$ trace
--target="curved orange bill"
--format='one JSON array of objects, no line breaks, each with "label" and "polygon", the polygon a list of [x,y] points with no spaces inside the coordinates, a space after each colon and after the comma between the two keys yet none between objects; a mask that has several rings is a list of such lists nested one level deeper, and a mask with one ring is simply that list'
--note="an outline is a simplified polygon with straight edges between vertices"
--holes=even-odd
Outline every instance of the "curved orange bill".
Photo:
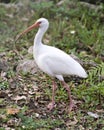
[{"label": "curved orange bill", "polygon": [[39,27],[39,24],[41,23],[37,22],[35,23],[29,27],[21,33],[18,35],[17,34],[16,41],[20,38],[20,37],[33,29],[33,28],[38,27]]}]

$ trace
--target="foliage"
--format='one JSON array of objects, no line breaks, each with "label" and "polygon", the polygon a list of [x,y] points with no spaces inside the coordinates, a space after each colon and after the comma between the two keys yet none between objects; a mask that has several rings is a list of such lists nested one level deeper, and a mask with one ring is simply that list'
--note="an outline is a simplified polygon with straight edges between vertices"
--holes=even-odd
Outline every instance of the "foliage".
[{"label": "foliage", "polygon": [[79,91],[76,87],[75,90],[76,91],[74,91],[78,97],[78,98],[82,98],[86,104],[86,105],[84,106],[89,107],[88,104],[91,105],[92,105],[93,102],[93,109],[96,109],[96,107],[94,106],[101,105],[102,102],[103,104],[104,93],[104,89],[103,85],[104,87],[104,82],[102,78],[104,74],[104,63],[103,63],[101,64],[96,67],[92,67],[90,71],[89,70],[89,75],[87,79],[82,83],[84,84],[79,85]]},{"label": "foliage", "polygon": [[8,88],[9,86],[8,82],[6,81],[2,81],[0,84],[0,90],[3,90],[4,88],[4,90]]}]

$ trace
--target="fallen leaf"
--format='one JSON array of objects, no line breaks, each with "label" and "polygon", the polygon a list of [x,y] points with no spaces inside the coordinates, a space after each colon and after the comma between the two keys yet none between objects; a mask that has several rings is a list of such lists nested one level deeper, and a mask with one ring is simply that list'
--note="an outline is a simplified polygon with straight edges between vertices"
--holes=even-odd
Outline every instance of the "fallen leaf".
[{"label": "fallen leaf", "polygon": [[6,73],[9,68],[8,64],[6,60],[3,60],[0,56],[0,70],[3,71],[2,74],[2,76],[5,76]]},{"label": "fallen leaf", "polygon": [[35,96],[35,98],[36,100],[41,97],[41,92],[37,92]]},{"label": "fallen leaf", "polygon": [[[7,125],[10,127],[15,127],[19,125],[21,120],[15,117],[7,121]],[[8,130],[16,130],[13,128],[11,129],[5,129]]]},{"label": "fallen leaf", "polygon": [[99,109],[101,110],[96,110],[97,112],[102,113],[104,112],[104,109]]},{"label": "fallen leaf", "polygon": [[17,72],[21,72],[21,71],[25,73],[27,73],[28,72],[33,74],[37,72],[38,70],[39,72],[39,69],[36,64],[34,60],[30,60],[26,59],[22,61],[21,61],[18,65],[16,69]]},{"label": "fallen leaf", "polygon": [[33,87],[32,85],[32,87],[34,91],[38,91],[39,89],[39,87],[34,85]]},{"label": "fallen leaf", "polygon": [[90,112],[87,112],[88,115],[95,118],[98,118],[100,116],[96,113]]},{"label": "fallen leaf", "polygon": [[7,116],[6,118],[6,115],[4,115],[0,114],[0,120],[6,120]]},{"label": "fallen leaf", "polygon": [[33,46],[30,46],[28,50],[29,55],[30,54],[33,54]]},{"label": "fallen leaf", "polygon": [[27,97],[25,96],[18,96],[18,95],[14,98],[13,99],[13,100],[18,101],[24,99],[25,101]]},{"label": "fallen leaf", "polygon": [[7,95],[8,94],[4,91],[0,91],[0,98],[5,98]]},{"label": "fallen leaf", "polygon": [[65,124],[68,126],[72,126],[76,124],[77,124],[78,121],[74,115],[74,120],[73,121],[69,121]]},{"label": "fallen leaf", "polygon": [[7,108],[7,114],[10,115],[15,115],[15,114],[19,113],[19,109],[15,108]]},{"label": "fallen leaf", "polygon": [[31,89],[28,93],[31,95],[35,94],[35,91],[34,93]]},{"label": "fallen leaf", "polygon": [[39,113],[35,113],[35,117],[39,118],[38,117],[40,116]]},{"label": "fallen leaf", "polygon": [[57,5],[57,6],[61,6],[65,1],[66,0],[62,0],[58,2]]},{"label": "fallen leaf", "polygon": [[61,128],[55,128],[55,130],[61,130]]},{"label": "fallen leaf", "polygon": [[8,74],[6,72],[1,71],[1,77],[3,78]]},{"label": "fallen leaf", "polygon": [[81,125],[79,125],[79,129],[81,130],[85,130],[85,128]]}]

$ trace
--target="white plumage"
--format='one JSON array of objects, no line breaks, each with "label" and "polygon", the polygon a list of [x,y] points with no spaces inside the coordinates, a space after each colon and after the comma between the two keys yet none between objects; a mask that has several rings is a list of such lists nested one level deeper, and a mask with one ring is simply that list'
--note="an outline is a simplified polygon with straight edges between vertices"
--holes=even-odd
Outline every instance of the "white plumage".
[{"label": "white plumage", "polygon": [[[51,76],[56,77],[57,77],[57,75],[63,76],[66,75],[76,75],[80,77],[85,78],[87,77],[87,75],[85,71],[80,64],[76,61],[70,56],[62,51],[58,49],[53,47],[47,46],[45,46],[41,48],[43,49],[45,47],[44,51],[43,50],[41,51],[42,53],[35,57],[35,53],[34,51],[34,56],[36,60],[36,62],[41,70]],[[61,80],[60,78],[59,80]],[[47,50],[49,51],[46,51]]]},{"label": "white plumage", "polygon": [[[69,109],[71,112],[73,105],[73,103],[71,98],[71,94],[69,86],[65,83],[63,76],[66,75],[75,75],[84,78],[88,77],[87,76],[87,74],[81,65],[70,56],[63,51],[57,48],[51,46],[45,45],[42,43],[42,39],[44,34],[47,30],[49,26],[49,24],[48,20],[44,18],[39,18],[35,23],[20,34],[20,36],[26,33],[36,27],[39,27],[39,29],[36,35],[34,40],[33,55],[38,66],[42,71],[46,73],[50,76],[58,78],[62,83],[64,88],[68,91],[69,98],[70,100]],[[54,98],[56,86],[55,80],[53,83],[53,92],[52,101],[48,106],[49,109],[51,110],[54,106],[55,103]],[[70,43],[65,43],[68,44]]]}]

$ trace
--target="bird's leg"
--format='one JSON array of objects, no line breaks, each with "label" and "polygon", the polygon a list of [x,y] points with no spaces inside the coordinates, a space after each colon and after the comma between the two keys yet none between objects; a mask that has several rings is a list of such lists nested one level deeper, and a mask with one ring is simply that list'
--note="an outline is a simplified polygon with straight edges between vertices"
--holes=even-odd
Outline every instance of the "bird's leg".
[{"label": "bird's leg", "polygon": [[50,110],[52,110],[55,104],[55,90],[57,89],[57,85],[56,85],[55,81],[53,81],[52,92],[52,101],[48,104],[47,108]]},{"label": "bird's leg", "polygon": [[71,111],[74,105],[71,97],[71,92],[70,88],[67,83],[64,82],[66,81],[61,81],[63,85],[63,87],[67,90],[69,99],[70,100],[69,109],[69,113]]}]

